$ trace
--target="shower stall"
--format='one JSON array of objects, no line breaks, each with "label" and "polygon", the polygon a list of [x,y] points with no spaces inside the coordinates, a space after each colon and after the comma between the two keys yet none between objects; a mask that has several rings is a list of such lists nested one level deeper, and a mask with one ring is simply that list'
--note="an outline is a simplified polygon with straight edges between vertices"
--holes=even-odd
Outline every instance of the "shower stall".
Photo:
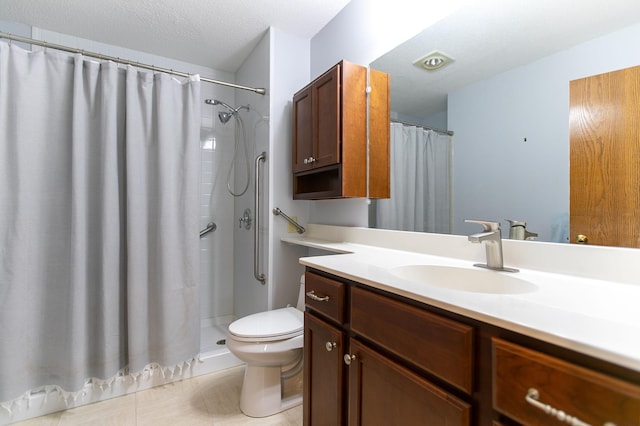
[{"label": "shower stall", "polygon": [[[188,138],[194,144],[200,143],[199,215],[200,219],[200,268],[197,286],[201,328],[200,351],[197,356],[174,365],[150,364],[130,375],[123,371],[112,377],[97,377],[88,379],[82,388],[67,389],[48,387],[43,391],[27,392],[13,400],[0,401],[0,425],[7,421],[16,421],[133,392],[164,383],[241,364],[229,352],[223,342],[228,324],[237,318],[269,308],[269,280],[265,284],[254,278],[254,230],[261,237],[259,269],[268,277],[268,244],[269,190],[268,175],[269,161],[261,163],[259,185],[255,186],[253,164],[257,156],[269,150],[269,95],[250,93],[228,87],[203,85],[200,93],[201,113],[200,140],[196,136]],[[255,55],[235,75],[222,72],[213,73],[226,80],[268,81],[268,63],[264,63],[263,55]],[[40,38],[54,38],[57,34],[43,31],[38,31]],[[268,51],[268,39],[258,47],[258,51]],[[260,193],[261,204],[255,205],[256,188]],[[256,215],[260,215],[260,229],[255,229]],[[219,99],[217,103],[204,104],[206,99]],[[124,50],[118,54],[124,57],[133,54]],[[166,68],[173,68],[174,64],[170,61]],[[204,69],[205,75],[215,70]],[[60,397],[48,397],[55,392]],[[248,75],[242,75],[245,67]]]},{"label": "shower stall", "polygon": [[[267,211],[268,187],[266,183],[268,162],[260,162],[259,167],[254,167],[255,160],[268,146],[268,123],[266,109],[268,102],[267,96],[248,94],[217,89],[215,96],[204,99],[200,146],[201,150],[201,215],[200,222],[203,229],[212,221],[217,228],[201,238],[200,306],[201,312],[201,352],[200,356],[202,372],[212,371],[241,363],[226,348],[225,341],[228,325],[235,319],[267,308],[267,286],[253,276],[254,266],[264,271],[266,267],[266,248],[254,246],[256,237],[266,235],[264,225]],[[254,247],[259,253],[258,259],[254,259]],[[256,198],[256,183],[261,197]]]}]

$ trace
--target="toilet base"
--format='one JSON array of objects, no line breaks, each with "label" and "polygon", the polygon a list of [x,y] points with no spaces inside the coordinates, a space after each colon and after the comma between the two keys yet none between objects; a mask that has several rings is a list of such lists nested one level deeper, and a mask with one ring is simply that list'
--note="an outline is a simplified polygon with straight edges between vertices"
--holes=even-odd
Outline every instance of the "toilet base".
[{"label": "toilet base", "polygon": [[301,404],[302,402],[302,394],[292,395],[283,399],[282,396],[281,367],[273,367],[252,366],[248,365],[245,368],[245,372],[240,399],[240,408],[245,415],[252,417],[264,417],[273,415]]}]

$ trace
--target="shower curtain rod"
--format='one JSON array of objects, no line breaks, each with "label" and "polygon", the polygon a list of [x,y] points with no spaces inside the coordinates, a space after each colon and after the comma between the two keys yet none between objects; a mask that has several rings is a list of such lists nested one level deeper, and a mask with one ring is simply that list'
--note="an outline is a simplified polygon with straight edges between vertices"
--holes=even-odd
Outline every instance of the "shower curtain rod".
[{"label": "shower curtain rod", "polygon": [[449,130],[444,130],[424,125],[411,123],[400,120],[393,119],[390,121],[406,125],[424,128],[425,129],[434,131],[439,133],[446,134],[450,136],[454,136],[454,132]]},{"label": "shower curtain rod", "polygon": [[[39,46],[46,48],[50,48],[76,54],[81,54],[85,56],[96,58],[102,60],[110,61],[121,64],[134,66],[140,68],[182,77],[190,77],[192,74],[176,71],[169,69],[127,60],[119,58],[78,49],[46,42],[46,41],[37,40],[8,33],[0,32],[0,38],[4,38],[16,41]],[[204,82],[226,86],[238,89],[251,91],[262,95],[266,94],[266,88],[255,88],[239,85],[232,83],[216,80],[200,76],[200,80]]]}]

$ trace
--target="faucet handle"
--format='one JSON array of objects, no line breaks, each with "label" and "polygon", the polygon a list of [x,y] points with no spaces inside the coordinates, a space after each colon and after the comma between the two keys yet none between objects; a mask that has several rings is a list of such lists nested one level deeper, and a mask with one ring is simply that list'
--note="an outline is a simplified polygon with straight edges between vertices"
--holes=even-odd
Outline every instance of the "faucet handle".
[{"label": "faucet handle", "polygon": [[495,231],[500,230],[500,223],[498,222],[489,221],[473,220],[466,219],[465,222],[468,223],[472,223],[479,224],[483,226],[483,231],[487,232],[490,231]]}]

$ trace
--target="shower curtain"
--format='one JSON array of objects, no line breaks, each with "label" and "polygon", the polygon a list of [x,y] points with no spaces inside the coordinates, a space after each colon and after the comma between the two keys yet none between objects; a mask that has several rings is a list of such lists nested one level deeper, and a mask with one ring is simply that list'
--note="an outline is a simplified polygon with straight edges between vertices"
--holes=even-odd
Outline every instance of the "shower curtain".
[{"label": "shower curtain", "polygon": [[109,62],[100,63],[50,50],[31,52],[0,41],[0,402],[8,401],[29,391],[55,386],[67,391],[78,391],[85,383],[129,372],[136,373],[152,363],[167,367],[193,359],[199,351],[199,312],[196,286],[199,272],[198,203],[198,159],[200,116],[200,83],[197,75],[182,83],[166,75],[141,72],[132,67],[123,68]]},{"label": "shower curtain", "polygon": [[386,229],[441,233],[451,233],[451,168],[452,136],[419,127],[392,122],[390,139],[391,147],[391,199],[376,200],[376,227]]}]

